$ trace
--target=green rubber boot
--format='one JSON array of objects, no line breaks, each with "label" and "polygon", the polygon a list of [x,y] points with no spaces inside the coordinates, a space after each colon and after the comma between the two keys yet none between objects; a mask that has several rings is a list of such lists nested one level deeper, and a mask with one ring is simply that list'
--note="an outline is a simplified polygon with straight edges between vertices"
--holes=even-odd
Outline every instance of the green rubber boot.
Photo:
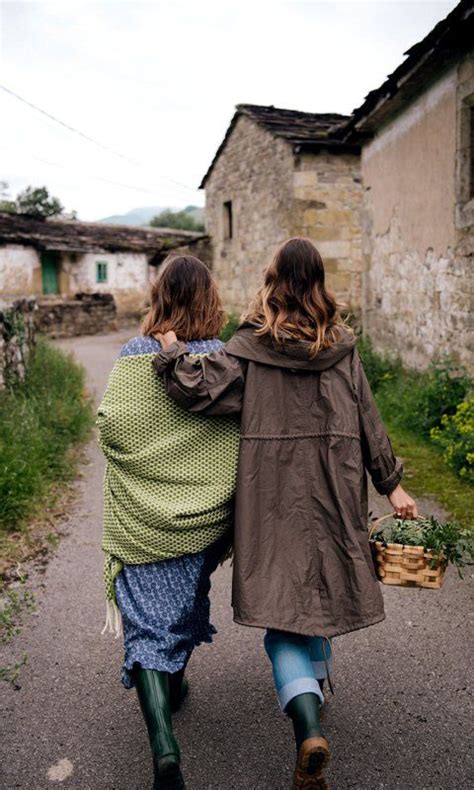
[{"label": "green rubber boot", "polygon": [[176,713],[180,708],[183,701],[187,695],[189,690],[189,684],[187,678],[184,676],[185,670],[184,668],[176,672],[169,674],[169,696],[171,713]]},{"label": "green rubber boot", "polygon": [[168,673],[152,670],[147,670],[137,666],[132,670],[138,697],[147,728],[153,757],[154,773],[154,790],[184,790],[185,786],[180,769],[180,751],[172,730],[171,715],[169,699],[169,684]]},{"label": "green rubber boot", "polygon": [[320,720],[320,710],[321,704],[319,696],[313,693],[304,693],[293,698],[286,707],[286,712],[292,720],[294,728],[297,751],[297,759],[293,781],[292,790],[328,790],[328,785],[325,776],[325,768],[330,756],[329,745],[326,739],[322,736]]},{"label": "green rubber boot", "polygon": [[294,729],[297,751],[299,751],[302,744],[307,738],[318,737],[322,735],[320,719],[320,711],[321,703],[319,697],[313,693],[304,693],[292,698],[286,707],[285,711],[292,721]]}]

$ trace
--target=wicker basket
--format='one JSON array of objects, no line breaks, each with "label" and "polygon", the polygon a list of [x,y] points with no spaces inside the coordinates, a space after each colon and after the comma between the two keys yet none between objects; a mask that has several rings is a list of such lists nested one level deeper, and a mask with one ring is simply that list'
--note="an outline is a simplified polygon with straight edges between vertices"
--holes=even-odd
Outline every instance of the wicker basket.
[{"label": "wicker basket", "polygon": [[410,587],[419,587],[435,589],[440,589],[443,584],[447,563],[444,559],[433,562],[433,554],[422,546],[413,546],[389,543],[385,546],[382,542],[372,540],[372,535],[386,519],[393,518],[395,514],[391,513],[383,516],[372,522],[369,532],[369,538],[373,551],[377,576],[383,584]]}]

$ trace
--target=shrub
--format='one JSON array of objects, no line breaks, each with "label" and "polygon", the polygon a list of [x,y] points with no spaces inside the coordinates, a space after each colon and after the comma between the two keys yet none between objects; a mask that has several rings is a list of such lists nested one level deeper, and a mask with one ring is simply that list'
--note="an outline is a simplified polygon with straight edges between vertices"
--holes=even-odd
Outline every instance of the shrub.
[{"label": "shrub", "polygon": [[75,471],[68,452],[72,445],[85,438],[93,423],[93,414],[91,404],[84,391],[84,371],[72,358],[44,341],[39,341],[30,359],[25,382],[17,384],[9,391],[0,393],[0,530],[16,530],[34,510],[54,482],[69,479]]},{"label": "shrub", "polygon": [[457,406],[466,396],[472,384],[464,369],[460,368],[449,356],[443,359],[433,362],[427,370],[422,372],[400,370],[394,380],[382,381],[377,392],[377,399],[384,417],[396,425],[411,430],[429,439],[432,428],[440,426],[444,416],[453,414],[456,410]]},{"label": "shrub", "polygon": [[239,316],[235,313],[229,313],[227,316],[227,322],[221,332],[219,337],[223,342],[227,342],[234,334],[241,322]]},{"label": "shrub", "polygon": [[443,457],[448,466],[454,470],[462,479],[474,483],[474,395],[459,403],[454,414],[444,415],[441,419],[441,426],[432,428],[430,435],[433,441],[444,450]]},{"label": "shrub", "polygon": [[364,369],[372,390],[375,394],[383,382],[392,381],[401,374],[401,364],[399,359],[388,355],[381,354],[375,351],[370,337],[363,335],[358,337],[357,346]]}]

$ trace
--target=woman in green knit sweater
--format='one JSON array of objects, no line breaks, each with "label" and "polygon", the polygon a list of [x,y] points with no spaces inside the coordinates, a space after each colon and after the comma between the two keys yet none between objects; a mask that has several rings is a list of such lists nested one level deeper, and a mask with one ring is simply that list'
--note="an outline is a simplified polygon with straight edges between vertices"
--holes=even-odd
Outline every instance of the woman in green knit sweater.
[{"label": "woman in green knit sweater", "polygon": [[167,260],[152,288],[151,306],[142,326],[142,336],[131,339],[122,349],[112,371],[98,414],[99,442],[107,460],[104,481],[104,574],[107,602],[106,629],[124,636],[125,656],[121,682],[128,688],[135,685],[148,730],[154,763],[154,788],[184,788],[178,746],[172,732],[171,711],[177,708],[185,692],[184,669],[196,644],[210,642],[215,631],[209,620],[210,575],[229,548],[239,441],[239,424],[235,417],[213,418],[188,414],[167,397],[163,383],[155,376],[151,362],[162,348],[153,335],[174,329],[192,355],[205,356],[223,346],[217,338],[225,319],[214,281],[204,264],[190,255]]}]

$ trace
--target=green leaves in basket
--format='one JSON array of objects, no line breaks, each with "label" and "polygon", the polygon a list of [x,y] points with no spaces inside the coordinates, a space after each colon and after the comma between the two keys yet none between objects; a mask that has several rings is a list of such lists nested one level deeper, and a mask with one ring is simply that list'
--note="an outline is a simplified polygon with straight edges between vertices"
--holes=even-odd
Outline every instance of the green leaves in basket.
[{"label": "green leaves in basket", "polygon": [[394,518],[386,523],[372,535],[372,540],[380,541],[385,545],[392,543],[414,546],[422,546],[433,553],[432,567],[440,560],[443,560],[456,566],[458,573],[462,578],[462,570],[465,566],[474,564],[474,531],[463,528],[455,521],[443,523],[432,516],[428,518],[422,517],[415,520],[405,520]]}]

